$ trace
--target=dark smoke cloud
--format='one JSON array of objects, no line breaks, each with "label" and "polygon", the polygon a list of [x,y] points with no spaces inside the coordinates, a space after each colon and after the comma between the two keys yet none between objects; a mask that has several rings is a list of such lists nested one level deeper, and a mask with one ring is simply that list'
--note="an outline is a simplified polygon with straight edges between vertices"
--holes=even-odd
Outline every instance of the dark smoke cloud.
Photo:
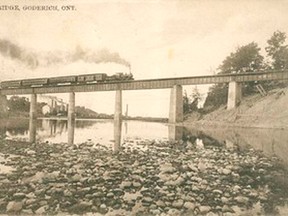
[{"label": "dark smoke cloud", "polygon": [[91,50],[85,50],[79,46],[75,48],[75,51],[71,53],[55,52],[41,53],[35,54],[24,49],[15,44],[8,40],[0,39],[0,54],[6,57],[10,57],[11,59],[18,60],[25,64],[34,69],[38,66],[48,66],[58,64],[64,64],[71,63],[75,62],[79,60],[83,60],[84,62],[100,64],[98,63],[114,63],[118,64],[123,65],[130,68],[130,63],[121,57],[120,57],[119,53],[115,52],[111,52],[107,49],[103,49],[95,52]]},{"label": "dark smoke cloud", "polygon": [[17,60],[24,63],[30,67],[33,68],[35,68],[39,65],[36,55],[31,52],[28,52],[22,48],[17,45],[13,43],[8,40],[2,39],[0,39],[0,54],[1,54],[6,57],[10,57],[12,59]]},{"label": "dark smoke cloud", "polygon": [[70,56],[70,60],[73,62],[79,60],[81,60],[92,63],[115,63],[126,66],[126,67],[130,67],[130,63],[124,59],[120,57],[119,53],[113,52],[111,52],[107,49],[103,49],[97,52],[94,52],[90,50],[85,50],[78,46],[75,50],[75,52]]}]

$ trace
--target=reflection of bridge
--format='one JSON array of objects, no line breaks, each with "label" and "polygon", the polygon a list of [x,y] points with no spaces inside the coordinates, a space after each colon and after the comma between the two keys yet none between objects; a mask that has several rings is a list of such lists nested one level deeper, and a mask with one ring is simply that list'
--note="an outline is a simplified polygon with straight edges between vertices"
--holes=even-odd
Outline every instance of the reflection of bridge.
[{"label": "reflection of bridge", "polygon": [[[288,71],[282,71],[278,72],[272,71],[268,72],[236,74],[229,74],[209,76],[188,77],[160,79],[140,80],[109,83],[94,83],[74,85],[43,86],[7,89],[1,89],[0,93],[3,100],[3,95],[27,94],[31,94],[30,119],[36,119],[36,110],[37,94],[52,93],[70,93],[68,115],[68,142],[73,143],[75,119],[75,92],[111,91],[116,91],[115,106],[115,113],[114,117],[115,125],[115,136],[118,136],[121,131],[122,101],[122,90],[158,89],[171,88],[171,93],[170,102],[169,121],[170,123],[183,122],[183,116],[182,85],[210,84],[217,83],[229,83],[229,89],[227,105],[228,109],[234,108],[241,100],[241,82],[255,81],[276,80],[288,79]],[[33,141],[33,136],[36,135],[32,132],[30,135],[30,140]]]}]

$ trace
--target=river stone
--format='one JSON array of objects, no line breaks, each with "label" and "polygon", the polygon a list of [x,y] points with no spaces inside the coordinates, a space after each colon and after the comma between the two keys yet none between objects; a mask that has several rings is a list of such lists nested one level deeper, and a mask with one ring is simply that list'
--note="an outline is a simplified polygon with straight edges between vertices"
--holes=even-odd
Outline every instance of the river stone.
[{"label": "river stone", "polygon": [[24,215],[33,215],[33,213],[32,209],[22,209],[21,213]]},{"label": "river stone", "polygon": [[26,194],[22,193],[15,193],[14,195],[13,193],[13,198],[18,200],[23,199],[26,197]]},{"label": "river stone", "polygon": [[100,209],[104,210],[108,207],[104,204],[101,204],[100,207]]},{"label": "river stone", "polygon": [[141,184],[138,182],[133,182],[132,185],[133,183],[133,187],[138,187],[136,188],[141,187]]},{"label": "river stone", "polygon": [[11,203],[10,201],[6,207],[6,212],[10,213],[12,212],[17,213],[15,212],[20,212],[22,210],[23,204],[22,202],[11,201]]},{"label": "river stone", "polygon": [[40,215],[45,213],[46,211],[47,208],[48,210],[48,206],[44,205],[46,206],[43,206],[39,208],[35,211],[35,214]]},{"label": "river stone", "polygon": [[211,209],[211,207],[209,206],[200,206],[199,209],[200,213],[203,214],[207,214]]},{"label": "river stone", "polygon": [[176,170],[175,169],[171,163],[167,163],[160,165],[159,169],[160,167],[160,172],[165,173],[172,173]]},{"label": "river stone", "polygon": [[185,179],[180,176],[180,178],[179,176],[175,182],[175,185],[180,185],[184,183],[185,181]]},{"label": "river stone", "polygon": [[142,202],[151,203],[153,202],[153,199],[150,197],[144,197],[142,200]]},{"label": "river stone", "polygon": [[233,209],[228,206],[229,205],[224,205],[222,208],[222,212],[224,213],[229,212],[234,213]]},{"label": "river stone", "polygon": [[109,198],[113,198],[114,196],[115,195],[111,192],[107,193],[106,197]]},{"label": "river stone", "polygon": [[82,177],[80,176],[82,175],[76,174],[73,176],[72,176],[71,180],[72,182],[76,182],[80,181]]},{"label": "river stone", "polygon": [[238,196],[233,199],[236,200],[238,203],[243,204],[247,204],[247,203],[249,200],[249,198],[242,196]]},{"label": "river stone", "polygon": [[230,200],[226,197],[222,196],[221,199],[222,203],[227,204],[229,201]]},{"label": "river stone", "polygon": [[180,199],[181,200],[177,200],[173,201],[172,206],[176,208],[182,208],[182,207],[184,203],[184,201]]},{"label": "river stone", "polygon": [[190,210],[194,210],[194,209],[196,205],[192,202],[185,202],[184,205],[184,207]]},{"label": "river stone", "polygon": [[228,175],[232,172],[230,171],[232,170],[224,168],[222,171],[223,174]]},{"label": "river stone", "polygon": [[188,167],[189,167],[191,171],[198,172],[199,170],[198,169],[195,165],[190,163],[189,165],[188,163]]},{"label": "river stone", "polygon": [[212,191],[214,192],[212,193],[222,194],[224,193],[220,190],[216,189]]},{"label": "river stone", "polygon": [[161,211],[158,209],[151,209],[150,212],[152,215],[160,215]]},{"label": "river stone", "polygon": [[120,188],[130,188],[132,185],[132,183],[128,181],[123,181],[120,186]]},{"label": "river stone", "polygon": [[176,216],[180,216],[181,214],[182,213],[178,210],[173,208],[171,209],[167,212],[169,216],[170,215],[173,216],[171,215]]},{"label": "river stone", "polygon": [[28,150],[25,152],[29,155],[32,155],[37,153],[33,150]]},{"label": "river stone", "polygon": [[162,200],[158,200],[156,203],[157,206],[160,207],[164,208],[166,206],[164,202]]}]

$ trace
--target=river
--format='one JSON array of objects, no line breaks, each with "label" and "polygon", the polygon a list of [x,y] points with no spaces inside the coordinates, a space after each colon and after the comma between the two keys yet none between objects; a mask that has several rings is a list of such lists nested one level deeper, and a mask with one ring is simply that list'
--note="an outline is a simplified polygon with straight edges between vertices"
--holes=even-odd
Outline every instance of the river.
[{"label": "river", "polygon": [[[242,149],[252,147],[263,152],[268,156],[279,156],[288,167],[288,147],[287,149],[288,134],[287,130],[250,128],[248,129],[243,128],[217,129],[207,128],[201,130],[191,127],[173,126],[163,123],[136,121],[123,121],[121,142],[125,142],[125,140],[170,140],[174,139],[188,141],[202,145],[216,145],[230,148],[235,147]],[[100,119],[98,120],[77,120],[75,129],[74,142],[76,144],[87,142],[99,143],[110,147],[114,144],[113,129],[113,120]],[[37,119],[37,141],[41,142],[58,143],[63,143],[67,142],[68,133],[66,120],[56,119]],[[23,140],[27,141],[29,137],[29,119],[9,119],[0,123],[0,134],[5,135],[7,139],[19,140]]]}]

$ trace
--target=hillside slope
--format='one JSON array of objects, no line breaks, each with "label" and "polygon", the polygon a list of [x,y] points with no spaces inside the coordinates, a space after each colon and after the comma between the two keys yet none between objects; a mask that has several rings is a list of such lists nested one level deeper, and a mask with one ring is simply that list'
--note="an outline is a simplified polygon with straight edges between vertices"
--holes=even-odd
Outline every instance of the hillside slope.
[{"label": "hillside slope", "polygon": [[243,98],[240,105],[236,109],[226,110],[225,106],[221,107],[215,111],[205,115],[200,118],[195,119],[195,115],[188,117],[184,124],[195,124],[199,126],[210,126],[229,127],[233,126],[242,127],[274,128],[288,128],[288,88],[283,88],[281,89],[275,89],[269,92],[268,92],[267,96],[262,96],[259,94]]}]

